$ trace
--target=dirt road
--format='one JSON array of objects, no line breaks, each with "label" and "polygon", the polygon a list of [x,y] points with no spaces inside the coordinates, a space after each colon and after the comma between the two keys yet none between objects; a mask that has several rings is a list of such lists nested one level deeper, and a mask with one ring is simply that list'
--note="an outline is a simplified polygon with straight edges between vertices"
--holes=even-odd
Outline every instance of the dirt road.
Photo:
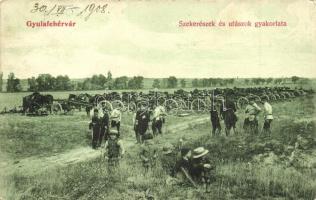
[{"label": "dirt road", "polygon": [[[13,173],[13,172],[18,173],[36,174],[53,168],[66,166],[72,164],[90,160],[96,158],[101,155],[101,150],[95,150],[88,146],[86,147],[82,147],[71,150],[70,151],[58,154],[48,157],[30,157],[22,159],[18,161],[10,162],[0,162],[0,166],[7,175]],[[164,141],[170,141],[174,140],[175,134],[196,125],[206,123],[209,119],[209,117],[203,116],[204,117],[194,118],[189,116],[189,117],[184,118],[183,122],[173,125],[166,125],[165,132],[164,136],[159,136],[165,138]],[[131,136],[123,138],[124,147],[128,149],[135,145],[135,138]],[[178,139],[184,135],[178,134]]]}]

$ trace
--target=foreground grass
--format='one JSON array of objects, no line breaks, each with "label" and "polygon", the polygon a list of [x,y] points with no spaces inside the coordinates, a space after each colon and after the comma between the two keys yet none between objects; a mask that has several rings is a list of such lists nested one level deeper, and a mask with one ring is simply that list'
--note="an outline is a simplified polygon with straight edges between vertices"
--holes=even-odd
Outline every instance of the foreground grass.
[{"label": "foreground grass", "polygon": [[[315,136],[315,121],[305,120],[314,116],[314,103],[310,100],[306,99],[299,102],[286,102],[274,106],[274,110],[277,114],[273,126],[273,135],[269,137],[254,137],[241,134],[228,137],[210,137],[209,132],[210,128],[208,124],[193,126],[183,132],[172,135],[164,135],[156,141],[159,148],[166,142],[176,143],[177,139],[185,135],[185,145],[192,148],[203,146],[210,150],[210,154],[217,167],[217,180],[212,184],[212,193],[206,194],[201,190],[186,186],[166,183],[168,177],[160,166],[145,174],[138,157],[139,147],[135,146],[130,149],[122,161],[119,169],[114,173],[108,174],[105,161],[100,159],[51,170],[33,176],[26,174],[16,174],[7,178],[5,183],[8,187],[6,199],[141,199],[145,199],[145,192],[148,188],[157,199],[275,199],[314,199],[316,195],[316,181],[315,166],[306,164],[299,158],[294,162],[290,162],[291,154],[296,143],[300,143],[298,149],[302,156],[309,158],[316,149]],[[126,137],[132,137],[133,133],[130,129],[126,129]],[[238,129],[241,125],[243,116],[240,112]],[[302,139],[297,136],[300,135]]]},{"label": "foreground grass", "polygon": [[[203,190],[175,184],[171,185],[165,181],[169,178],[159,165],[145,174],[137,155],[139,146],[133,147],[123,159],[120,166],[115,173],[108,174],[105,161],[100,158],[87,162],[52,170],[33,176],[16,174],[7,181],[14,187],[8,199],[114,199],[145,199],[145,192],[148,188],[157,199],[272,199],[276,198],[295,199],[313,199],[316,195],[316,181],[315,166],[307,166],[293,165],[289,163],[290,150],[286,150],[281,153],[280,148],[286,149],[288,145],[276,137],[272,138],[261,137],[252,137],[244,135],[239,135],[228,137],[220,137],[214,138],[204,134],[196,135],[195,140],[187,139],[185,145],[192,148],[202,144],[210,150],[210,154],[217,167],[216,181],[212,186],[212,193],[206,194]],[[313,128],[304,128],[303,122],[294,125],[301,128],[304,136],[311,144],[304,150],[308,155],[308,151],[314,151],[316,143],[308,138],[315,132],[315,123],[311,122]],[[201,133],[206,133],[209,125],[205,124],[185,131],[190,132],[195,129]],[[291,132],[287,134],[295,134]]]}]

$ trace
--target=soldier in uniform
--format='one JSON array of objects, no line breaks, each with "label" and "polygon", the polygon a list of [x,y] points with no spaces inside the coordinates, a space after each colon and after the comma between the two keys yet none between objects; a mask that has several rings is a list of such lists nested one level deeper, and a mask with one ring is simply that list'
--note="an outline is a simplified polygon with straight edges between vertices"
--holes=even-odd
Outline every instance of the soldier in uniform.
[{"label": "soldier in uniform", "polygon": [[263,105],[264,117],[264,121],[262,133],[264,134],[268,134],[270,137],[271,133],[271,124],[274,118],[273,119],[272,106],[268,103],[268,99],[266,98],[265,97],[262,101]]},{"label": "soldier in uniform", "polygon": [[98,147],[98,143],[100,139],[100,135],[101,129],[102,124],[100,119],[99,117],[99,113],[98,109],[95,108],[94,111],[91,121],[89,125],[89,129],[91,130],[92,128],[92,148],[95,149]]},{"label": "soldier in uniform", "polygon": [[246,133],[253,134],[257,134],[259,133],[258,126],[258,119],[257,117],[261,109],[255,102],[253,98],[251,98],[250,97],[249,102],[245,109],[245,113],[247,114],[247,117],[245,118],[243,127]]},{"label": "soldier in uniform", "polygon": [[115,128],[114,127],[116,128],[118,132],[118,136],[120,136],[120,126],[121,118],[121,114],[120,110],[116,109],[112,110],[110,117],[111,121],[111,128]]},{"label": "soldier in uniform", "polygon": [[119,139],[118,135],[118,131],[114,129],[111,129],[109,133],[109,137],[105,144],[105,150],[107,154],[108,162],[108,170],[111,171],[114,167],[118,167],[120,159],[123,155],[124,155],[125,151],[122,141]]},{"label": "soldier in uniform", "polygon": [[139,155],[142,162],[143,167],[144,167],[146,172],[151,168],[156,165],[158,154],[157,148],[153,146],[153,135],[148,133],[143,135],[144,142],[141,147],[141,150]]},{"label": "soldier in uniform", "polygon": [[136,144],[141,143],[140,140],[140,138],[137,130],[136,121],[136,113],[139,111],[137,110],[133,115],[133,119],[132,117],[133,123],[133,129],[135,133],[136,140]]},{"label": "soldier in uniform", "polygon": [[213,137],[215,135],[220,135],[221,131],[220,119],[219,114],[219,109],[220,111],[219,107],[218,102],[213,99],[211,103],[210,115],[212,127],[212,133]]},{"label": "soldier in uniform", "polygon": [[164,107],[162,106],[158,106],[154,109],[153,113],[152,128],[153,133],[155,136],[159,133],[160,134],[162,134],[162,127],[164,122],[165,124],[165,117],[166,113]]},{"label": "soldier in uniform", "polygon": [[193,150],[193,151],[190,169],[190,175],[194,178],[192,179],[196,181],[202,183],[204,188],[206,192],[210,192],[210,187],[211,181],[215,181],[215,166],[211,164],[210,160],[205,156],[210,152],[203,147],[199,147]]},{"label": "soldier in uniform", "polygon": [[88,105],[90,106],[86,106],[85,109],[87,116],[88,118],[90,115],[90,111],[92,108],[92,106]]},{"label": "soldier in uniform", "polygon": [[180,149],[180,157],[176,162],[174,171],[175,173],[175,177],[179,180],[180,184],[185,184],[190,182],[194,187],[197,187],[190,174],[191,170],[191,168],[192,152],[190,148],[187,148],[185,147]]},{"label": "soldier in uniform", "polygon": [[101,125],[102,123],[100,135],[99,145],[103,144],[102,143],[103,137],[106,141],[108,139],[109,129],[109,112],[107,108],[104,108],[103,111],[103,117],[101,119]]},{"label": "soldier in uniform", "polygon": [[230,132],[233,127],[234,134],[236,134],[237,133],[236,128],[236,123],[238,119],[236,113],[237,109],[235,103],[230,99],[232,98],[231,94],[228,93],[222,103],[221,110],[221,114],[224,120],[226,137],[227,136],[230,135]]},{"label": "soldier in uniform", "polygon": [[142,144],[143,141],[143,137],[144,135],[147,131],[149,126],[150,118],[150,114],[145,105],[141,104],[140,108],[141,109],[136,112],[135,122],[135,126],[139,140]]}]

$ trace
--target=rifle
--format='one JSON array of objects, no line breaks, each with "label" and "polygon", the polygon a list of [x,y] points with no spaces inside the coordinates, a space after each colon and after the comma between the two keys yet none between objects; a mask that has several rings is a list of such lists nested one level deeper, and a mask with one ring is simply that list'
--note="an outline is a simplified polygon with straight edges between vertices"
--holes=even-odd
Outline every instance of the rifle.
[{"label": "rifle", "polygon": [[185,176],[189,181],[195,188],[198,188],[196,184],[186,170],[182,167],[181,168],[182,173],[183,172]]},{"label": "rifle", "polygon": [[211,111],[214,111],[215,109],[215,104],[214,106],[215,102],[215,100],[214,89],[212,92],[212,106]]}]

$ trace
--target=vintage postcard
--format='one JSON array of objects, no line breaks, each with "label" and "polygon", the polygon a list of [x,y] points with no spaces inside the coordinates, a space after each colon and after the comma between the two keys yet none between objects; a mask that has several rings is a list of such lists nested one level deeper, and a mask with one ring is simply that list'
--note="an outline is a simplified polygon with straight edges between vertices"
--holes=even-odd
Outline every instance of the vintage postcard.
[{"label": "vintage postcard", "polygon": [[316,199],[316,118],[315,114],[316,64],[316,0],[121,0],[1,0],[0,5],[0,200],[57,199],[80,200],[141,200],[256,199]]}]

